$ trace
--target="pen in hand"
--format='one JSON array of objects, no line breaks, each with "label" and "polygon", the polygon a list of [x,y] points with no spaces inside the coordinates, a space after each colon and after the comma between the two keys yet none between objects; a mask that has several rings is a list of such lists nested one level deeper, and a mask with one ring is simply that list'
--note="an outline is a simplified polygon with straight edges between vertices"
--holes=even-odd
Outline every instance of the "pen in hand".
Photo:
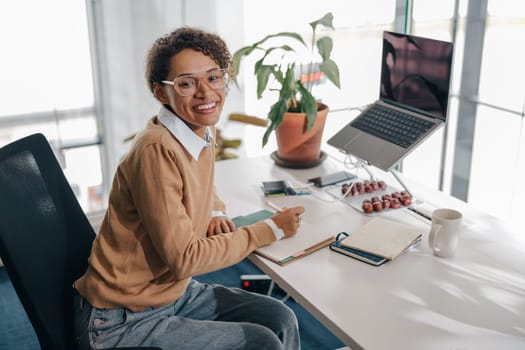
[{"label": "pen in hand", "polygon": [[300,206],[292,208],[282,208],[273,202],[267,200],[266,203],[270,208],[274,209],[279,213],[284,213],[288,211],[289,210],[293,211],[293,213],[295,216],[295,223],[299,225],[301,221],[301,217],[304,212],[304,207]]},{"label": "pen in hand", "polygon": [[269,207],[277,211],[278,212],[282,212],[284,209],[280,207],[276,204],[268,200],[267,199],[266,203]]},{"label": "pen in hand", "polygon": [[[279,213],[281,213],[286,209],[282,208],[273,202],[268,200],[267,199],[266,203],[268,206],[275,210]],[[303,212],[304,214],[304,209],[303,207],[299,207],[302,209],[300,213],[296,213],[297,218],[298,222],[300,222],[302,218],[301,219]]]}]

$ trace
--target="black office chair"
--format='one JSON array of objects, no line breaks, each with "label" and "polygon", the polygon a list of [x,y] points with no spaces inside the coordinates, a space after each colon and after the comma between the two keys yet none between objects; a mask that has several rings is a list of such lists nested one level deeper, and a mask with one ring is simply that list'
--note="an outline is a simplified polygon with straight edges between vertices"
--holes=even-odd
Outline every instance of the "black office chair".
[{"label": "black office chair", "polygon": [[[43,350],[73,350],[73,282],[84,273],[87,267],[87,261],[95,234],[66,179],[48,142],[42,134],[35,134],[14,142],[0,149],[0,256],[18,296],[31,322]],[[122,349],[160,349],[151,347],[119,348]]]}]

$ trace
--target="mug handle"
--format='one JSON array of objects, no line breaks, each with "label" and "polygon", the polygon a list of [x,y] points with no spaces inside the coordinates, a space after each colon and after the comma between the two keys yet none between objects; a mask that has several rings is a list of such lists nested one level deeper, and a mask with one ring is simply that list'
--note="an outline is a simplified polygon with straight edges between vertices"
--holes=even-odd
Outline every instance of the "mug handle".
[{"label": "mug handle", "polygon": [[434,250],[436,246],[437,236],[442,227],[442,225],[441,224],[433,223],[431,227],[431,230],[429,234],[429,242],[430,248]]}]

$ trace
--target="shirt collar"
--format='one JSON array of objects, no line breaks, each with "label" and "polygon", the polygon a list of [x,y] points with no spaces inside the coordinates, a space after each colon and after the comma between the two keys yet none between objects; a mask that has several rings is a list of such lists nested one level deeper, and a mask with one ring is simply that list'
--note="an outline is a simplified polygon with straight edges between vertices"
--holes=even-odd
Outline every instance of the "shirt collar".
[{"label": "shirt collar", "polygon": [[182,120],[182,119],[168,109],[162,105],[158,114],[158,119],[182,145],[191,155],[196,161],[203,148],[210,147],[211,143],[210,143],[213,138],[209,127],[206,128],[205,136],[205,140],[193,132]]}]

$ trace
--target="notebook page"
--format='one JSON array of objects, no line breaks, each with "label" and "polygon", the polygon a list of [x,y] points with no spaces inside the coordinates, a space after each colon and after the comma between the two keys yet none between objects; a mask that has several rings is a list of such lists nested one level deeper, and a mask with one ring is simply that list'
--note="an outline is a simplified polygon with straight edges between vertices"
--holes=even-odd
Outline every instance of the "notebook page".
[{"label": "notebook page", "polygon": [[328,245],[333,240],[334,236],[333,232],[325,231],[314,225],[303,221],[296,234],[296,235],[273,242],[270,244],[259,248],[255,250],[255,253],[259,254],[273,261],[280,263],[284,263],[310,253],[312,248],[320,244]]},{"label": "notebook page", "polygon": [[384,257],[391,260],[398,256],[406,249],[412,245],[423,233],[423,229],[420,227],[402,223],[381,217],[375,217],[352,233],[348,237],[341,241],[341,245],[343,245]]}]

